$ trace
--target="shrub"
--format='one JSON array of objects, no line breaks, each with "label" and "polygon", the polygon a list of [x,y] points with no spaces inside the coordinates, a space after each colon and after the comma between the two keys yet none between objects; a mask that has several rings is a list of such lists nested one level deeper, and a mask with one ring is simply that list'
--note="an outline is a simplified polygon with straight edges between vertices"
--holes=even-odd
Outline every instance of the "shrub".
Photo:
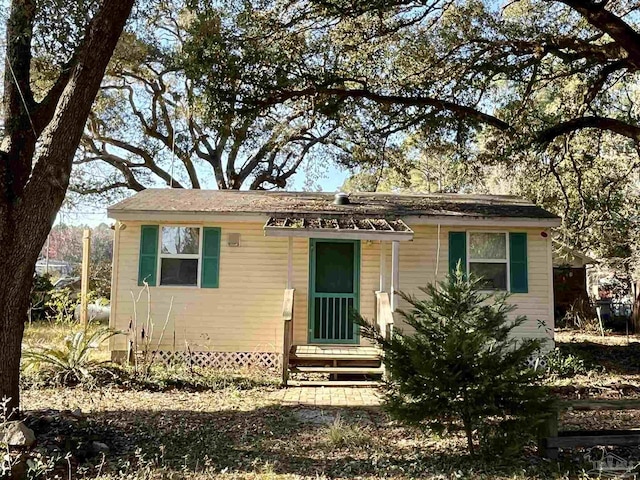
[{"label": "shrub", "polygon": [[46,309],[46,304],[53,286],[51,282],[51,276],[47,274],[40,275],[36,273],[34,277],[30,295],[30,307],[29,314],[31,320],[39,320],[44,317]]},{"label": "shrub", "polygon": [[95,360],[92,356],[96,349],[105,341],[118,333],[108,328],[101,327],[92,332],[85,330],[70,334],[66,337],[62,346],[46,347],[39,347],[23,351],[23,365],[25,370],[40,369],[52,374],[54,379],[63,384],[70,384],[79,383],[91,379],[96,374],[106,371],[106,366],[109,362]]},{"label": "shrub", "polygon": [[508,314],[515,308],[507,304],[507,294],[484,294],[478,291],[479,281],[466,278],[459,270],[444,281],[421,289],[426,296],[425,300],[401,294],[412,308],[399,314],[416,333],[406,334],[396,330],[389,340],[381,336],[374,326],[359,319],[363,335],[374,340],[384,350],[384,362],[391,377],[385,384],[385,406],[392,416],[402,421],[427,426],[440,434],[461,423],[465,432],[469,452],[473,455],[476,441],[482,449],[490,450],[494,442],[520,448],[524,439],[519,432],[532,432],[549,408],[547,390],[539,382],[540,373],[526,367],[529,357],[538,353],[541,347],[541,339],[515,339],[510,333],[526,319],[521,316],[509,321]]},{"label": "shrub", "polygon": [[69,324],[74,323],[74,314],[76,309],[80,303],[80,296],[74,292],[69,288],[62,288],[64,289],[53,290],[50,294],[46,303],[48,320],[58,324]]},{"label": "shrub", "polygon": [[90,270],[89,274],[90,282],[90,289],[94,294],[95,298],[102,299],[110,299],[111,293],[111,283],[112,265],[110,261],[102,261],[100,262],[95,262],[90,264]]},{"label": "shrub", "polygon": [[569,378],[578,375],[586,375],[590,370],[584,359],[571,353],[565,353],[557,348],[546,355],[546,373],[552,377],[561,378]]}]

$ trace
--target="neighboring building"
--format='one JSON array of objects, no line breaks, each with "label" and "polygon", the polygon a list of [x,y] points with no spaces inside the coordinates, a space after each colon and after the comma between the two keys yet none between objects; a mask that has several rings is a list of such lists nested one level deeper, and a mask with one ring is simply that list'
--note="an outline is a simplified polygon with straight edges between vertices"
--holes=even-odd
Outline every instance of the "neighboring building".
[{"label": "neighboring building", "polygon": [[38,275],[43,275],[47,273],[54,276],[60,277],[64,277],[69,275],[74,271],[74,266],[69,263],[65,261],[58,260],[52,259],[47,260],[45,259],[39,259],[36,264],[36,271]]},{"label": "neighboring building", "polygon": [[[419,288],[442,278],[457,264],[485,278],[487,289],[511,291],[516,315],[526,315],[529,320],[517,329],[517,336],[552,338],[554,323],[552,248],[550,228],[560,225],[558,217],[526,201],[510,196],[353,194],[348,197],[324,193],[148,189],[107,209],[110,217],[117,220],[115,232],[111,326],[122,331],[137,323],[136,335],[115,337],[111,345],[113,359],[121,359],[144,341],[163,358],[187,355],[198,364],[241,365],[254,362],[273,366],[290,362],[297,372],[361,373],[380,364],[378,352],[359,336],[358,326],[353,324],[348,310],[355,307],[365,318],[377,321],[383,330],[406,327],[392,312],[404,306],[396,291],[421,295]],[[145,281],[149,284],[150,302],[140,292]],[[147,303],[151,306],[152,333],[147,318]]]},{"label": "neighboring building", "polygon": [[598,263],[596,260],[559,242],[554,240],[553,266],[554,272],[554,286],[555,316],[556,320],[562,319],[567,311],[573,307],[588,308],[590,304],[587,268]]}]

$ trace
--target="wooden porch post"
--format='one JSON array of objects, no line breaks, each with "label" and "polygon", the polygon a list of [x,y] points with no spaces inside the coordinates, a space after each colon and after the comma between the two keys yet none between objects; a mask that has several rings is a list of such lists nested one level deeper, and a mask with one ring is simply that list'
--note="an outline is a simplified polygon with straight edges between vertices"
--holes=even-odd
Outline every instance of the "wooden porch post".
[{"label": "wooden porch post", "polygon": [[379,291],[384,293],[386,286],[386,259],[385,244],[381,239],[380,244],[380,267],[379,265],[380,273],[380,280]]},{"label": "wooden porch post", "polygon": [[88,309],[89,278],[90,251],[91,239],[91,230],[87,228],[88,229],[84,229],[83,236],[82,266],[81,273],[81,298],[80,321],[82,325],[86,328],[89,320]]},{"label": "wooden porch post", "polygon": [[287,286],[285,291],[283,307],[283,319],[284,323],[283,336],[282,365],[281,364],[282,376],[282,384],[287,387],[289,375],[289,361],[293,331],[293,313],[294,291],[292,287],[293,281],[293,237],[288,237],[288,259],[287,282]]},{"label": "wooden porch post", "polygon": [[391,281],[390,298],[391,308],[392,312],[395,312],[397,304],[396,294],[399,288],[399,241],[392,241],[392,272]]}]

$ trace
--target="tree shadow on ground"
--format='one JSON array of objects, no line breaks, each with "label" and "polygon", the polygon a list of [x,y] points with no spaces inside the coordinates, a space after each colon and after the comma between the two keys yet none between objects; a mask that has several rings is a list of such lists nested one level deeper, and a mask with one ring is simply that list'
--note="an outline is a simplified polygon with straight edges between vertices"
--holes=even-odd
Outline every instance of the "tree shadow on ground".
[{"label": "tree shadow on ground", "polygon": [[586,341],[582,342],[558,343],[557,346],[562,353],[575,355],[583,360],[589,368],[593,368],[601,366],[609,373],[625,375],[635,375],[640,374],[640,343],[636,342],[632,342],[628,344],[618,344],[614,345],[597,343]]},{"label": "tree shadow on ground", "polygon": [[[134,471],[144,468],[170,473],[227,472],[243,475],[267,471],[271,474],[334,478],[385,477],[417,478],[439,474],[447,476],[466,471],[475,478],[484,474],[488,477],[503,476],[509,477],[528,472],[551,479],[560,471],[558,465],[546,462],[531,454],[518,459],[501,459],[499,455],[489,461],[470,457],[464,452],[464,439],[443,440],[394,424],[378,409],[346,408],[317,409],[274,405],[250,410],[195,411],[187,410],[117,410],[92,413],[71,435],[89,435],[84,444],[97,440],[109,446],[103,471],[121,472],[130,469]],[[85,459],[85,467],[91,471],[91,462],[98,464],[101,457]]]}]

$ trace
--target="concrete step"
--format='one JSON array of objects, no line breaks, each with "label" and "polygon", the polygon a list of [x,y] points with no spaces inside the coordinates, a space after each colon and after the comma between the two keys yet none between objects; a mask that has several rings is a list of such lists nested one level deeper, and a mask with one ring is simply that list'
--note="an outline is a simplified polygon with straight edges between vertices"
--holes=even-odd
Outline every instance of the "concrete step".
[{"label": "concrete step", "polygon": [[383,368],[379,367],[369,367],[329,366],[294,366],[290,368],[291,372],[298,373],[317,373],[346,374],[379,375],[383,373]]}]

